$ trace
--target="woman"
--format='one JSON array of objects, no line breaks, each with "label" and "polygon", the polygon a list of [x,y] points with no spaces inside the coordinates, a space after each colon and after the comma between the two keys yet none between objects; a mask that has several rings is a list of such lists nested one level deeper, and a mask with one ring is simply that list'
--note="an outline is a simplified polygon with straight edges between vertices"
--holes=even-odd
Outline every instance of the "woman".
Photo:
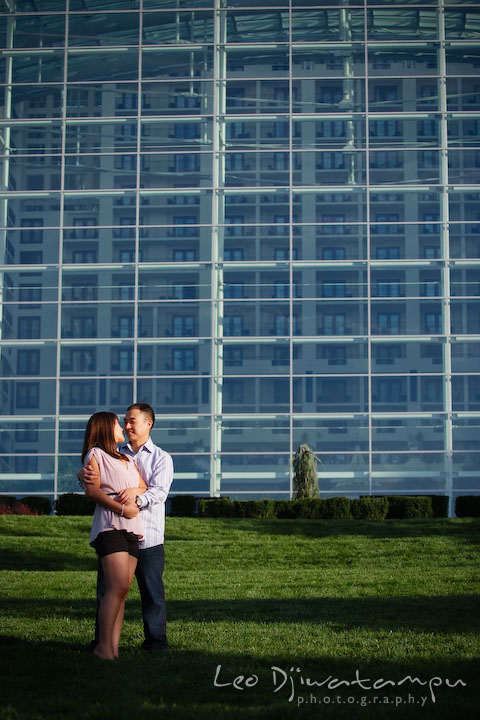
[{"label": "woman", "polygon": [[123,431],[115,414],[108,412],[97,412],[89,419],[85,433],[82,455],[83,466],[89,466],[99,474],[99,481],[85,485],[85,493],[96,502],[90,538],[90,543],[95,549],[101,561],[106,583],[106,591],[100,605],[98,614],[99,640],[93,654],[102,659],[115,659],[118,655],[118,646],[123,620],[126,597],[134,575],[138,556],[138,543],[143,537],[138,507],[133,503],[127,505],[117,501],[115,497],[121,490],[131,487],[140,487],[142,494],[147,488],[133,460],[117,451],[117,444],[124,441]]}]

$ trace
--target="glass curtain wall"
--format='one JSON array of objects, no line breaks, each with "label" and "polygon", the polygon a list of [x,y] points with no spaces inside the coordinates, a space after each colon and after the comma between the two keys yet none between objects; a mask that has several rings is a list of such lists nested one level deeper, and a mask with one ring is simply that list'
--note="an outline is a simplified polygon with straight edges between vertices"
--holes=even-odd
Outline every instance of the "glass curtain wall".
[{"label": "glass curtain wall", "polygon": [[318,455],[321,495],[403,494],[468,494],[480,492],[480,259],[480,9],[477,3],[434,0],[289,0],[0,0],[0,254],[2,286],[0,353],[1,392],[0,493],[55,495],[78,489],[76,477],[85,421],[97,409],[122,413],[133,400],[150,402],[158,414],[153,440],[173,454],[176,468],[175,492],[211,495],[289,497],[292,488],[291,457],[300,443],[308,443]]}]

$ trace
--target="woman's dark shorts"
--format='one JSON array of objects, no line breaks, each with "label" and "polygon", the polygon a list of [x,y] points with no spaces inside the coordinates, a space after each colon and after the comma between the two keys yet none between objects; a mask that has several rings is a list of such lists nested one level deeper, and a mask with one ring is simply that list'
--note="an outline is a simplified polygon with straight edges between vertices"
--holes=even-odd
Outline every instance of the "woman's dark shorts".
[{"label": "woman's dark shorts", "polygon": [[123,530],[113,530],[106,531],[99,533],[95,539],[91,544],[94,548],[100,558],[118,552],[125,552],[138,559],[138,536],[134,533]]}]

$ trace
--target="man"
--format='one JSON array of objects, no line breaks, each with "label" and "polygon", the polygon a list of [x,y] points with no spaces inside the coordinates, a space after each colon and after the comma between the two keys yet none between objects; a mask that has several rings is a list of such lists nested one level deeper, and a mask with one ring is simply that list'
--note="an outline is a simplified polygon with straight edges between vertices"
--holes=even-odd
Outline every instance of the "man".
[{"label": "man", "polygon": [[[136,403],[128,406],[123,426],[129,442],[118,445],[118,450],[134,459],[148,487],[145,493],[141,494],[138,487],[123,490],[117,498],[122,503],[137,503],[142,521],[144,538],[139,547],[139,557],[135,573],[140,591],[145,638],[143,648],[152,653],[161,652],[169,649],[166,631],[166,619],[165,594],[163,581],[164,551],[165,504],[173,478],[173,461],[169,454],[154,444],[150,437],[150,433],[155,421],[155,415],[151,406],[145,403]],[[99,563],[97,582],[97,608],[105,591],[105,587],[101,563]],[[79,479],[84,483],[92,482],[94,472],[85,468],[79,472]],[[97,627],[95,636],[97,640]]]}]

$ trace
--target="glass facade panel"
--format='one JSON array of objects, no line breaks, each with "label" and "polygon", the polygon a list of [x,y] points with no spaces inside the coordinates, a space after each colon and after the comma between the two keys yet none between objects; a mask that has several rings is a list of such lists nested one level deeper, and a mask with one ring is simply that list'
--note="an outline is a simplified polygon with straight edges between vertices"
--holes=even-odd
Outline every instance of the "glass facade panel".
[{"label": "glass facade panel", "polygon": [[472,444],[480,408],[480,148],[479,11],[473,4],[427,0],[270,0],[260,3],[249,0],[131,0],[99,1],[20,0],[0,6],[0,218],[2,434],[0,453],[6,492],[56,493],[79,490],[75,478],[85,422],[94,410],[108,407],[120,413],[134,400],[151,402],[159,415],[153,439],[175,455],[176,492],[288,497],[292,488],[291,457],[300,443],[308,442],[320,458],[319,476],[322,495],[407,493],[478,494],[479,454]]}]

